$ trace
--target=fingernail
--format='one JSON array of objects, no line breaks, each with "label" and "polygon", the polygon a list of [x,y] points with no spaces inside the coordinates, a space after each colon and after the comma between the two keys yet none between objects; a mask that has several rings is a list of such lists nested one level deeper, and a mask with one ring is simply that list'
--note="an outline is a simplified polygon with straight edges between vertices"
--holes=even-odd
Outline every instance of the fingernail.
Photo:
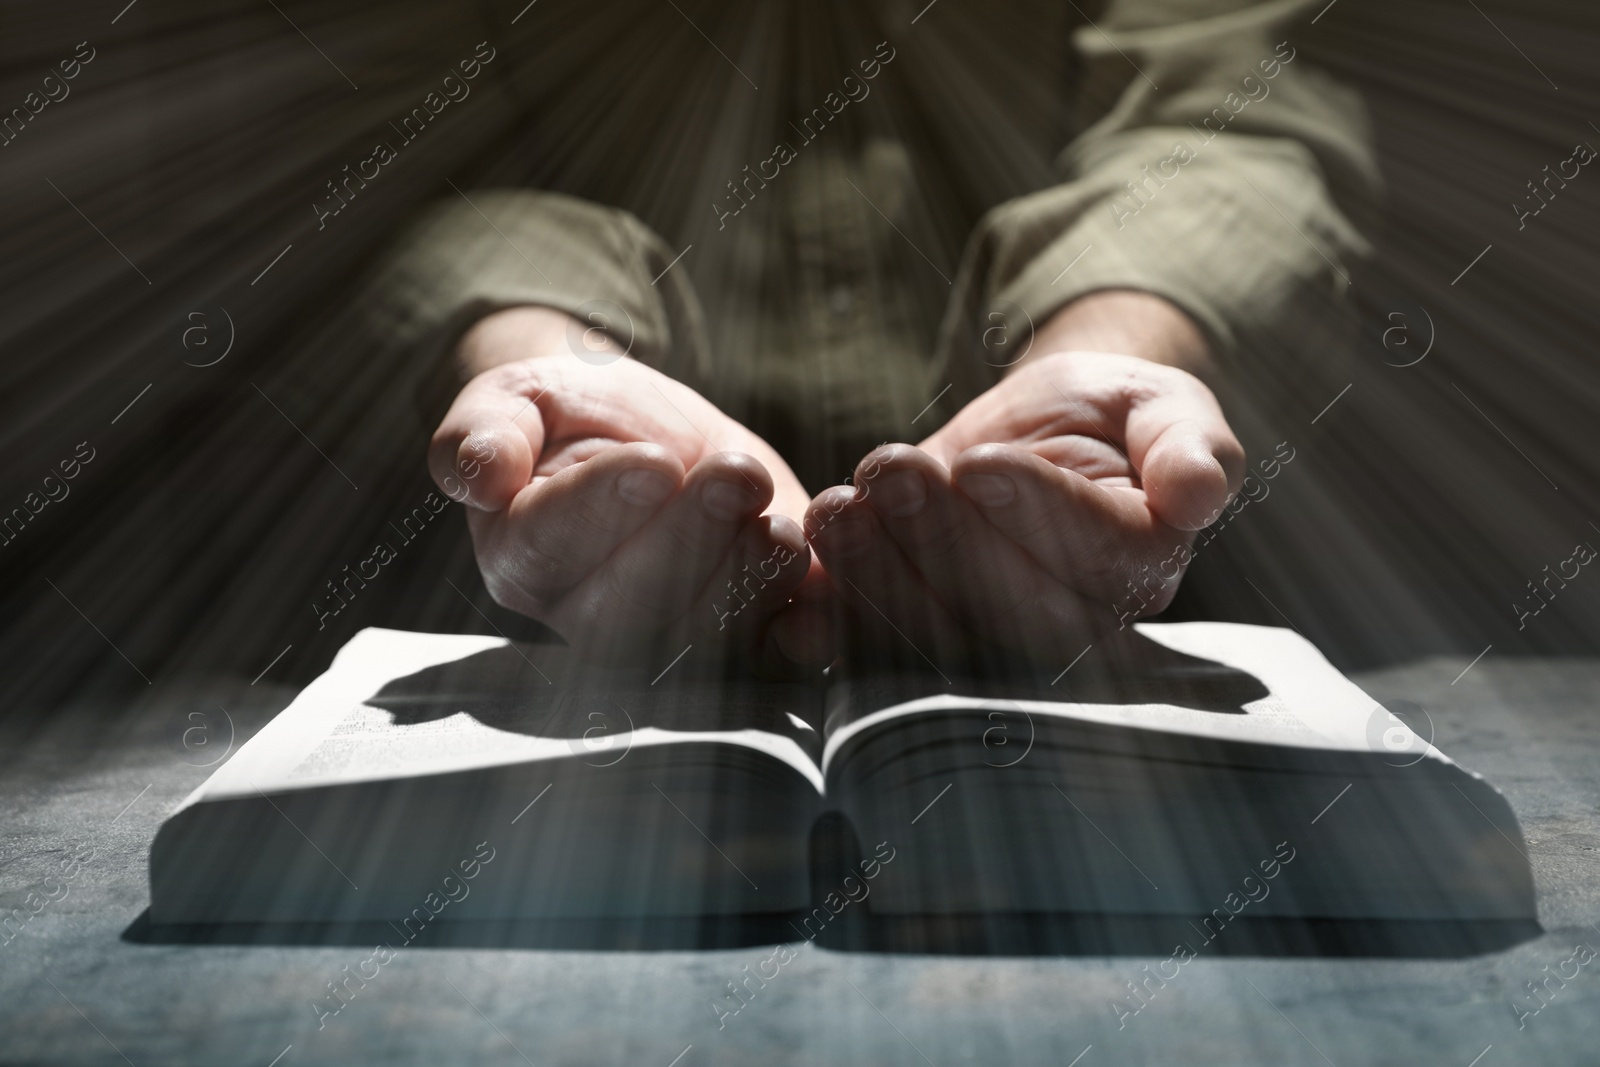
[{"label": "fingernail", "polygon": [[907,517],[917,514],[923,507],[928,497],[927,484],[921,474],[911,469],[888,474],[869,483],[868,498],[875,501],[880,510],[893,517]]},{"label": "fingernail", "polygon": [[871,532],[866,523],[858,519],[836,519],[819,530],[817,536],[830,554],[837,558],[846,558],[860,554],[868,548],[871,540]]},{"label": "fingernail", "polygon": [[673,491],[673,484],[670,478],[660,472],[647,469],[633,469],[625,472],[617,478],[617,492],[626,502],[639,506],[649,506],[661,503]]},{"label": "fingernail", "polygon": [[780,545],[798,555],[806,550],[806,540],[800,527],[794,521],[782,516],[775,516],[770,523],[770,536]]},{"label": "fingernail", "polygon": [[751,508],[755,498],[753,493],[746,487],[719,480],[711,480],[701,490],[701,499],[704,510],[714,518],[724,521],[733,521],[744,517]]},{"label": "fingernail", "polygon": [[984,473],[967,475],[960,478],[957,484],[961,491],[985,507],[999,507],[1009,504],[1015,499],[1016,493],[1015,484],[1008,476]]},{"label": "fingernail", "polygon": [[817,534],[836,518],[843,508],[858,496],[856,488],[849,486],[831,488],[826,495],[815,500],[808,508],[804,517],[804,526],[808,538]]}]

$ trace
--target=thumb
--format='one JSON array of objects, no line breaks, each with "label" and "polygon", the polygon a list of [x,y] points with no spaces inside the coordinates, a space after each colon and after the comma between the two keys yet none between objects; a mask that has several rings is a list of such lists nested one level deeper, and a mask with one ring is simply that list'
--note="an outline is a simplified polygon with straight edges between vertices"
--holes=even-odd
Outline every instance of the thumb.
[{"label": "thumb", "polygon": [[1201,530],[1215,520],[1241,483],[1244,464],[1243,449],[1224,425],[1220,432],[1198,421],[1186,420],[1168,425],[1145,452],[1141,475],[1143,488],[1153,511],[1164,524],[1183,530]]},{"label": "thumb", "polygon": [[537,405],[521,392],[507,389],[492,371],[473,380],[462,390],[431,439],[428,456],[429,469],[436,483],[450,499],[486,511],[502,511],[519,491],[528,485],[544,440],[543,420]]}]

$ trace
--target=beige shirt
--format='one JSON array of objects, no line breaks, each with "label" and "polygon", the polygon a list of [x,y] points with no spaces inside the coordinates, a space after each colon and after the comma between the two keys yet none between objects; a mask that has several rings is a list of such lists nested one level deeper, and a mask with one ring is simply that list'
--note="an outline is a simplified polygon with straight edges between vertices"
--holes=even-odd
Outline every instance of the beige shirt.
[{"label": "beige shirt", "polygon": [[515,74],[527,111],[519,141],[493,169],[516,177],[441,203],[403,237],[381,268],[368,316],[384,338],[438,360],[475,318],[506,305],[547,304],[610,330],[639,358],[692,385],[780,449],[812,491],[843,479],[864,451],[885,440],[920,440],[1025,352],[1031,328],[1079,295],[1110,287],[1149,290],[1184,308],[1205,330],[1225,364],[1247,374],[1294,356],[1292,338],[1342,314],[1351,260],[1366,249],[1354,219],[1379,187],[1361,103],[1303,56],[1317,3],[1121,0],[1100,11],[1038,0],[921,3],[720,5],[625,3],[546,17],[571,23]]}]

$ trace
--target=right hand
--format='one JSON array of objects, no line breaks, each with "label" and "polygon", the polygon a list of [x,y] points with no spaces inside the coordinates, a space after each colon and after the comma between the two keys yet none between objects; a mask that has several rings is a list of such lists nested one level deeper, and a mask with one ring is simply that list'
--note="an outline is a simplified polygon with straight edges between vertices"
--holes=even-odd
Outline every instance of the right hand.
[{"label": "right hand", "polygon": [[542,308],[514,308],[486,317],[464,337],[456,353],[469,372],[483,368],[462,390],[431,439],[428,462],[434,479],[451,499],[464,504],[482,580],[496,602],[548,625],[569,642],[583,659],[651,671],[689,642],[742,655],[765,674],[820,668],[833,657],[826,613],[818,602],[827,587],[799,526],[809,498],[788,466],[770,446],[690,388],[625,356],[590,346],[581,359],[567,339],[581,335],[588,347],[596,335],[564,314]]}]

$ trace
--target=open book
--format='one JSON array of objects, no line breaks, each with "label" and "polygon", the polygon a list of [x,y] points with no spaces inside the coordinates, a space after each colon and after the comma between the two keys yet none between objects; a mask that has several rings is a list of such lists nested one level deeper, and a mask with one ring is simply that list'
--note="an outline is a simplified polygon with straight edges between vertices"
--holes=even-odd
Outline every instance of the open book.
[{"label": "open book", "polygon": [[[343,648],[330,668],[193,793],[162,826],[151,853],[152,923],[402,920],[415,914],[477,920],[571,917],[793,914],[802,933],[852,901],[880,916],[1046,913],[1354,919],[1533,920],[1533,888],[1519,828],[1500,793],[1419,738],[1288,630],[1220,623],[1140,624],[1138,654],[1094,667],[1086,660],[1055,680],[1005,686],[932,676],[839,678],[814,686],[703,681],[681,666],[654,683],[563,682],[562,649],[470,636],[364,629]],[[828,818],[853,830],[855,858],[818,908],[812,829]]]}]

